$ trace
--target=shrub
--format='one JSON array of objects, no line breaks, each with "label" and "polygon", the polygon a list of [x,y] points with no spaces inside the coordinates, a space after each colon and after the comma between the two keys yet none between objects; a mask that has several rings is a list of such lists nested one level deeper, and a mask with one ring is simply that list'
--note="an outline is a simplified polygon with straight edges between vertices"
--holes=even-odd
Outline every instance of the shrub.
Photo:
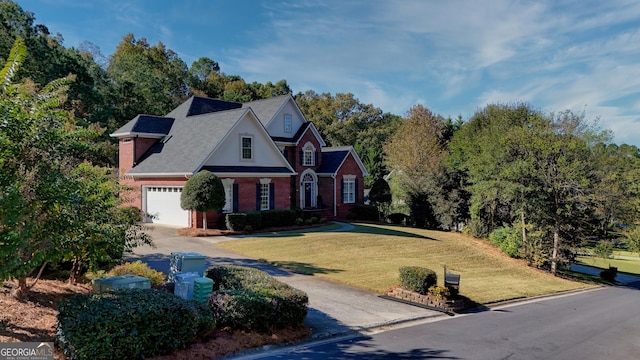
[{"label": "shrub", "polygon": [[313,223],[313,222],[312,218],[307,218],[309,219],[304,220],[304,224],[307,225],[312,225]]},{"label": "shrub", "polygon": [[300,217],[296,218],[296,225],[298,225],[299,226],[304,224],[304,219]]},{"label": "shrub", "polygon": [[408,215],[401,213],[391,213],[393,214],[389,214],[388,217],[387,217],[392,224],[404,224]]},{"label": "shrub", "polygon": [[489,240],[500,248],[502,252],[506,254],[511,257],[516,258],[520,257],[520,250],[522,246],[522,241],[521,234],[519,230],[515,228],[507,226],[508,227],[502,227],[495,230],[489,235]]},{"label": "shrub", "polygon": [[481,220],[477,219],[471,219],[463,228],[462,232],[476,238],[484,238],[488,236],[489,232],[488,226]]},{"label": "shrub", "polygon": [[347,217],[352,220],[375,221],[379,221],[379,212],[377,206],[367,205],[357,205],[349,209]]},{"label": "shrub", "polygon": [[446,287],[438,286],[432,286],[428,289],[428,293],[433,297],[437,299],[441,299],[450,297],[451,295],[450,289]]},{"label": "shrub", "polygon": [[269,210],[267,211],[262,211],[261,214],[262,218],[261,221],[263,226],[276,227],[281,227],[290,226],[295,224],[296,216],[296,212],[293,210]]},{"label": "shrub", "polygon": [[266,331],[271,328],[280,328],[301,325],[306,317],[308,300],[307,294],[277,280],[260,270],[233,266],[215,266],[207,269],[205,276],[214,280],[214,292],[209,298],[209,304],[217,324],[221,326],[228,326],[233,328]]},{"label": "shrub", "polygon": [[227,229],[234,231],[239,232],[243,230],[247,224],[246,214],[242,213],[228,213],[225,218],[225,222]]},{"label": "shrub", "polygon": [[243,230],[243,232],[249,234],[253,232],[253,227],[250,225],[246,225]]},{"label": "shrub", "polygon": [[425,295],[427,294],[429,288],[437,284],[437,274],[432,270],[425,268],[414,266],[407,266],[399,268],[400,276],[400,285],[409,290]]},{"label": "shrub", "polygon": [[614,247],[612,242],[603,240],[599,240],[593,249],[593,252],[598,256],[605,259],[610,258],[613,253],[613,247]]},{"label": "shrub", "polygon": [[262,224],[262,215],[260,211],[252,211],[254,212],[249,212],[245,213],[246,215],[246,225],[250,225],[253,229],[253,230],[257,230],[262,229],[263,225]]},{"label": "shrub", "polygon": [[79,295],[66,299],[59,305],[56,328],[56,343],[70,359],[82,360],[87,359],[140,359],[169,353],[173,350],[183,348],[195,340],[196,336],[207,336],[215,327],[213,315],[208,307],[182,299],[172,294],[153,289],[117,289],[106,293],[90,295]]},{"label": "shrub", "polygon": [[161,285],[164,281],[166,277],[163,273],[150,268],[147,264],[143,262],[139,260],[132,263],[130,262],[125,262],[124,264],[118,265],[113,268],[103,276],[99,277],[121,276],[120,275],[132,274],[150,279],[151,285],[153,287],[157,287]]}]

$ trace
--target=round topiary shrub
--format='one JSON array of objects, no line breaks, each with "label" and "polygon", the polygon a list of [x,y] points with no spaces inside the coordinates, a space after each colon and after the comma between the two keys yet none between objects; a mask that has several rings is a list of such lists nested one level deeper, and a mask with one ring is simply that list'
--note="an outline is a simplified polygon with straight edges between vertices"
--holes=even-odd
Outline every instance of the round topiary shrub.
[{"label": "round topiary shrub", "polygon": [[428,293],[429,288],[437,284],[437,274],[432,270],[425,268],[414,266],[407,266],[399,268],[400,276],[400,285],[406,289],[425,295]]}]

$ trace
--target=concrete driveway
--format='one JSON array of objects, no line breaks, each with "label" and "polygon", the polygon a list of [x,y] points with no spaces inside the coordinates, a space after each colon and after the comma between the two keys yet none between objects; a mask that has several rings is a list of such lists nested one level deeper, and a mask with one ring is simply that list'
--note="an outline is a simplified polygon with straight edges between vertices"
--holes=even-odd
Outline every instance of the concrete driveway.
[{"label": "concrete driveway", "polygon": [[394,327],[420,320],[440,316],[447,316],[439,312],[380,298],[378,294],[339,284],[312,276],[295,274],[259,261],[226,250],[216,245],[222,241],[241,241],[241,237],[215,237],[197,238],[178,236],[175,227],[154,225],[149,233],[153,238],[156,247],[145,246],[137,248],[134,254],[128,257],[131,261],[139,259],[158,271],[169,273],[170,253],[175,252],[196,252],[207,256],[207,266],[227,264],[250,267],[265,271],[279,280],[306,292],[309,298],[309,312],[304,324],[312,330],[315,339],[348,335],[357,332],[370,331]]}]

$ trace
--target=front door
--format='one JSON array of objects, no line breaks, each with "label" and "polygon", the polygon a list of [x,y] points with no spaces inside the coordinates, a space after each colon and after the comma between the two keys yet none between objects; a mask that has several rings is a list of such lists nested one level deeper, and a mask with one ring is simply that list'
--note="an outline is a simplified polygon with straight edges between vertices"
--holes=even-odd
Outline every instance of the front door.
[{"label": "front door", "polygon": [[309,171],[304,173],[301,180],[300,189],[301,196],[300,200],[301,204],[301,208],[315,208],[317,205],[317,179],[315,175],[312,171]]}]

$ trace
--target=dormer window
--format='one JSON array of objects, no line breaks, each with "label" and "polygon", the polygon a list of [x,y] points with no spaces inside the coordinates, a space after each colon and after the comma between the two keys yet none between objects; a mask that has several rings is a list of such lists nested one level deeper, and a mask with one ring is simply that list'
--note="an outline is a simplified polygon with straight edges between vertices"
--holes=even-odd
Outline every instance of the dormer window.
[{"label": "dormer window", "polygon": [[308,143],[304,146],[303,151],[303,162],[302,162],[304,166],[315,166],[316,164],[315,147],[310,143]]},{"label": "dormer window", "polygon": [[292,132],[292,118],[290,114],[285,114],[284,117],[284,131],[288,133]]}]

